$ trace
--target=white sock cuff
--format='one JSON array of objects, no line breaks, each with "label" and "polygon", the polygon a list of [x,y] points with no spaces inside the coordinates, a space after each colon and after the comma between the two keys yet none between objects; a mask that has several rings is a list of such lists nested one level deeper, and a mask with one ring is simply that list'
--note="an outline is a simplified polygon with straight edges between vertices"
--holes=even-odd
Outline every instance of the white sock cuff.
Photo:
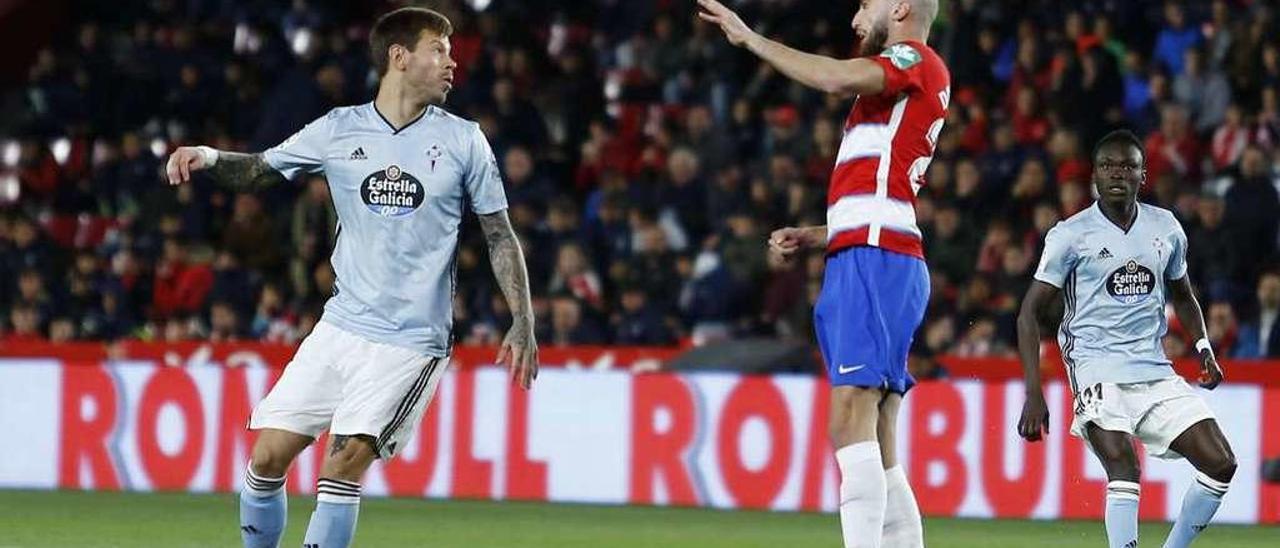
[{"label": "white sock cuff", "polygon": [[1106,497],[1110,499],[1131,500],[1137,501],[1140,497],[1141,488],[1139,483],[1126,481],[1118,481],[1108,482],[1106,490]]},{"label": "white sock cuff", "polygon": [[874,460],[879,461],[881,457],[879,443],[875,441],[864,441],[845,446],[835,451],[835,456],[838,464],[843,465],[862,462],[874,459]]},{"label": "white sock cuff", "polygon": [[329,478],[320,478],[317,482],[317,501],[338,504],[358,504],[360,500],[361,485],[359,483],[333,479]]},{"label": "white sock cuff", "polygon": [[286,477],[282,476],[277,478],[273,478],[259,475],[253,472],[252,462],[246,467],[245,482],[245,489],[260,497],[270,496],[280,491],[285,485]]},{"label": "white sock cuff", "polygon": [[1214,479],[1201,472],[1197,472],[1195,478],[1197,484],[1202,488],[1212,494],[1221,497],[1225,495],[1229,488],[1229,484]]}]

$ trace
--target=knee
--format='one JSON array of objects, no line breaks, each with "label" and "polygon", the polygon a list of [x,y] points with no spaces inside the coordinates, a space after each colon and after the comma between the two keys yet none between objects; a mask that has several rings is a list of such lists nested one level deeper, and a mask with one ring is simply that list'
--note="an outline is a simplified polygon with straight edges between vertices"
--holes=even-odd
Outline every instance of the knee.
[{"label": "knee", "polygon": [[268,444],[260,441],[253,446],[251,457],[251,467],[254,473],[262,477],[274,478],[283,477],[291,463],[292,456],[283,451],[276,450]]},{"label": "knee", "polygon": [[1141,470],[1135,455],[1122,454],[1111,456],[1105,459],[1103,463],[1109,480],[1114,481],[1125,481],[1140,482]]},{"label": "knee", "polygon": [[1215,480],[1225,483],[1231,482],[1237,469],[1237,463],[1233,454],[1229,453],[1225,453],[1217,458],[1201,472]]},{"label": "knee", "polygon": [[366,436],[342,436],[331,442],[330,452],[326,457],[321,475],[328,478],[354,482],[359,482],[361,477],[377,456],[374,450],[374,440]]}]

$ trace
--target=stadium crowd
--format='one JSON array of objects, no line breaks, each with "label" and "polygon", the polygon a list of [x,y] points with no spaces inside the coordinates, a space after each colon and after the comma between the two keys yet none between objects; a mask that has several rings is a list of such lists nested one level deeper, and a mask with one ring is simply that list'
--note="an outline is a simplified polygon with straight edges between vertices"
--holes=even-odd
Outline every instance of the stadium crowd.
[{"label": "stadium crowd", "polygon": [[[769,230],[785,225],[824,224],[826,187],[851,101],[801,88],[695,21],[693,1],[473,1],[436,2],[454,21],[453,52],[461,67],[447,109],[480,122],[494,146],[506,182],[512,220],[526,245],[542,344],[660,345],[753,336],[811,339],[810,308],[820,285],[824,257],[816,252],[790,266],[767,263],[764,242]],[[324,178],[315,176],[253,195],[228,193],[205,179],[171,189],[160,181],[161,160],[178,144],[203,143],[225,149],[261,151],[333,107],[369,101],[374,84],[365,39],[372,18],[399,3],[160,0],[122,5],[78,1],[76,22],[35,54],[24,84],[4,91],[4,104],[19,106],[1,122],[0,207],[0,340],[121,338],[297,341],[315,323],[335,282],[327,260],[337,225]],[[1090,144],[1113,127],[1130,127],[1145,139],[1149,171],[1143,199],[1176,211],[1189,236],[1191,270],[1218,353],[1244,358],[1280,355],[1280,275],[1276,268],[1280,219],[1280,45],[1275,1],[1225,0],[1183,3],[1130,0],[948,1],[930,39],[953,70],[951,109],[917,207],[933,278],[932,302],[914,352],[919,357],[1013,355],[1015,314],[1049,227],[1090,204]],[[747,21],[801,49],[841,57],[853,52],[852,2],[746,0],[736,3]],[[456,338],[463,344],[494,343],[510,321],[490,275],[484,242],[471,220],[457,257]],[[1173,356],[1187,351],[1176,324],[1165,346]]]}]

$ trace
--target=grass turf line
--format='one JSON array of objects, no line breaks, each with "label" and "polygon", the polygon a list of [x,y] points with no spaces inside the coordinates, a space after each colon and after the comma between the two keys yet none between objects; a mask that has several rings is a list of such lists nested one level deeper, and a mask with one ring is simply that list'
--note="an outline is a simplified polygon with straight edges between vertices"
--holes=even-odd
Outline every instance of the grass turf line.
[{"label": "grass turf line", "polygon": [[[839,547],[840,541],[836,515],[707,510],[703,509],[567,505],[532,503],[369,498],[363,501],[354,545],[363,548],[415,546],[454,548],[582,548],[606,546],[613,548],[696,547],[700,548]],[[203,495],[25,491],[0,491],[0,548],[75,547],[239,547],[237,499],[236,495],[212,494]],[[930,548],[1089,547],[1105,546],[1103,527],[1100,522],[1062,522],[928,518],[925,522],[926,543]],[[1206,531],[1196,544],[1198,548],[1222,547],[1243,548],[1280,546],[1280,528],[1215,525]],[[314,502],[312,497],[291,497],[289,523],[281,546],[299,546]],[[1159,545],[1170,524],[1152,523],[1141,526],[1143,545]]]}]

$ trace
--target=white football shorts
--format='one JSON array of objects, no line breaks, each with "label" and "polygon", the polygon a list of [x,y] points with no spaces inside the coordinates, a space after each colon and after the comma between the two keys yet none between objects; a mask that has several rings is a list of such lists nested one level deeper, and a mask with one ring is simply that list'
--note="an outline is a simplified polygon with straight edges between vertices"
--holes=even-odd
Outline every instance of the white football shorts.
[{"label": "white football shorts", "polygon": [[406,348],[371,341],[321,320],[303,341],[279,380],[253,411],[249,428],[255,430],[269,427],[317,438],[326,429],[335,435],[366,435],[376,439],[375,448],[380,458],[391,458],[417,428],[447,367],[448,358],[427,356]]},{"label": "white football shorts", "polygon": [[1177,375],[1156,380],[1130,383],[1100,383],[1083,389],[1075,395],[1075,413],[1070,432],[1088,443],[1085,427],[1091,423],[1104,430],[1124,432],[1138,438],[1145,446],[1148,454],[1163,459],[1183,458],[1169,448],[1175,439],[1193,425],[1206,419],[1215,419],[1213,412],[1199,395],[1195,393],[1185,380]]}]

